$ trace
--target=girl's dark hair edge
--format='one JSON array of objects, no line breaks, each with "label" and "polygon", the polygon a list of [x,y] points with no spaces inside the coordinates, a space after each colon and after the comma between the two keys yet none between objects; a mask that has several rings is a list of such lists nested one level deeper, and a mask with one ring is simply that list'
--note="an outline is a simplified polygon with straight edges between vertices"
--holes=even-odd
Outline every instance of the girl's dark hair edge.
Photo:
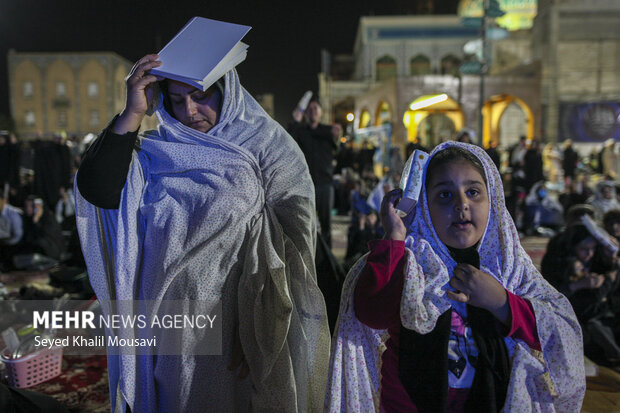
[{"label": "girl's dark hair edge", "polygon": [[476,155],[464,149],[455,146],[451,146],[437,153],[430,159],[426,174],[426,181],[428,182],[437,168],[450,162],[459,161],[465,161],[470,163],[480,174],[484,180],[485,184],[487,183],[486,173],[483,165]]}]

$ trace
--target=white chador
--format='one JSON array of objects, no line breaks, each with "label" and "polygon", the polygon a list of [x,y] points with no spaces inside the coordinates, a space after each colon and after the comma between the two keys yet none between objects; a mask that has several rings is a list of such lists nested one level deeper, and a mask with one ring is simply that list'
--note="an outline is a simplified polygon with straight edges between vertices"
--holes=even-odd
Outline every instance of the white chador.
[{"label": "white chador", "polygon": [[[203,300],[223,303],[222,356],[109,356],[109,366],[112,412],[125,412],[127,404],[133,412],[218,412],[249,411],[282,412],[304,412],[321,410],[327,377],[329,350],[329,335],[323,298],[316,284],[314,261],[315,236],[313,187],[303,155],[295,143],[240,85],[236,71],[226,73],[220,122],[206,133],[193,130],[174,119],[160,105],[157,111],[160,123],[158,130],[145,133],[134,152],[119,208],[115,210],[98,209],[83,199],[77,191],[77,223],[91,282],[99,299],[136,300]],[[250,377],[240,382],[228,368],[237,329],[250,370]],[[196,331],[187,328],[183,346],[191,347]]]}]

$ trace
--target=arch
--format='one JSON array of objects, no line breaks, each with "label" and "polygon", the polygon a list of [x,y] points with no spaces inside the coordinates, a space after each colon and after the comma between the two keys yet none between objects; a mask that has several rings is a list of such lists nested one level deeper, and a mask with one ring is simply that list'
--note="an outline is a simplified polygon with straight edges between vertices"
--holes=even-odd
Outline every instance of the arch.
[{"label": "arch", "polygon": [[377,126],[387,123],[390,123],[392,120],[392,113],[390,105],[385,101],[381,100],[377,107],[374,124]]},{"label": "arch", "polygon": [[422,145],[428,148],[432,148],[441,143],[450,139],[456,132],[458,130],[453,119],[445,113],[439,112],[434,112],[429,114],[421,120],[418,126],[418,133],[419,139]]},{"label": "arch", "polygon": [[505,94],[492,96],[483,106],[483,146],[488,147],[492,143],[506,147],[517,141],[521,135],[525,135],[527,139],[534,139],[534,117],[531,108],[521,99],[513,95]]},{"label": "arch", "polygon": [[388,55],[384,55],[376,60],[376,80],[381,81],[389,79],[396,77],[397,71],[397,65],[396,60],[392,57]]},{"label": "arch", "polygon": [[448,54],[441,59],[440,66],[440,70],[442,75],[452,75],[456,76],[459,75],[459,67],[461,64],[461,59],[456,56],[452,54]]},{"label": "arch", "polygon": [[421,144],[428,147],[429,149],[444,140],[453,136],[454,131],[462,129],[465,124],[465,118],[461,107],[459,103],[446,94],[437,94],[435,95],[424,95],[419,97],[410,103],[409,108],[405,113],[403,117],[403,122],[407,130],[407,135],[408,141]]},{"label": "arch", "polygon": [[409,69],[409,73],[411,76],[431,74],[431,64],[430,59],[426,56],[422,54],[419,54],[410,59]]},{"label": "arch", "polygon": [[363,108],[360,113],[358,127],[360,129],[366,128],[366,127],[370,126],[372,117],[370,113],[367,108]]}]

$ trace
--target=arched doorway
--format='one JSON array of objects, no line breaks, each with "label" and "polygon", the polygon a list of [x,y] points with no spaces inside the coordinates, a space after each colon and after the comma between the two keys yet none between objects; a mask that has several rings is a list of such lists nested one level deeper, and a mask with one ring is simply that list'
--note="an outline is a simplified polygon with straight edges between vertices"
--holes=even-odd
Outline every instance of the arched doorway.
[{"label": "arched doorway", "polygon": [[377,108],[375,120],[375,126],[383,125],[383,124],[392,122],[392,112],[389,104],[385,101],[381,101]]},{"label": "arched doorway", "polygon": [[534,119],[532,111],[524,101],[512,95],[504,94],[491,97],[483,106],[484,125],[483,144],[486,149],[492,142],[504,148],[508,148],[516,144],[521,136],[525,136],[528,139],[534,139]]},{"label": "arched doorway", "polygon": [[464,126],[464,116],[462,111],[460,105],[446,94],[440,94],[436,95],[424,95],[411,102],[409,109],[404,115],[403,122],[407,129],[408,141],[421,144],[430,149],[444,140],[449,139],[459,130]]},{"label": "arched doorway", "polygon": [[370,126],[371,122],[371,115],[369,111],[365,108],[363,108],[360,114],[358,128],[361,129]]},{"label": "arched doorway", "polygon": [[454,123],[449,117],[442,113],[431,113],[422,120],[418,126],[418,135],[423,146],[431,148],[444,141],[448,140],[455,134],[456,130]]}]

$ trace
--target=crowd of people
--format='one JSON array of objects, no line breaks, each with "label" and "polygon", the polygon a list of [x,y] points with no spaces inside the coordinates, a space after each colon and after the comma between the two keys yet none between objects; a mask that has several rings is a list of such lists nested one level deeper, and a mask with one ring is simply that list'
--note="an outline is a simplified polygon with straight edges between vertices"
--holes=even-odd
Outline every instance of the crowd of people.
[{"label": "crowd of people", "polygon": [[[620,240],[620,200],[617,193],[619,157],[618,146],[607,140],[590,154],[580,154],[569,139],[558,145],[546,144],[542,151],[537,140],[528,140],[522,137],[517,144],[502,151],[494,145],[486,150],[501,175],[504,186],[506,205],[520,236],[541,236],[549,239],[549,245],[541,265],[541,273],[551,284],[568,297],[576,312],[583,329],[586,355],[599,363],[610,365],[620,365],[620,348],[617,341],[620,337],[620,282],[616,277],[619,261],[616,257],[618,249],[616,241],[601,242],[600,231],[609,234],[608,238]],[[371,168],[361,169],[357,160],[364,158],[360,150],[354,150],[348,142],[337,156],[336,173],[334,183],[336,190],[336,212],[341,215],[350,215],[346,254],[344,265],[348,271],[364,254],[369,253],[369,241],[382,238],[385,233],[378,218],[381,197],[373,196],[373,191],[384,195],[399,185],[400,171],[391,171],[379,180]],[[460,133],[453,137],[455,141],[471,143],[473,139],[468,133]],[[431,150],[411,143],[406,148],[405,159],[416,149]],[[583,221],[584,214],[591,218],[587,226]]]},{"label": "crowd of people", "polygon": [[77,142],[77,138],[71,139],[56,137],[31,141],[18,141],[13,133],[0,136],[0,182],[2,186],[0,197],[0,270],[5,271],[32,268],[42,265],[47,267],[62,262],[85,267],[77,239],[75,219],[75,205],[73,193],[73,180],[79,164],[82,146]]},{"label": "crowd of people", "polygon": [[[585,354],[601,364],[620,365],[620,324],[617,320],[620,309],[620,278],[617,273],[620,260],[616,257],[620,238],[620,203],[616,189],[620,163],[616,145],[607,142],[589,156],[581,156],[567,140],[560,146],[548,144],[541,150],[538,141],[522,138],[512,147],[502,151],[494,145],[486,151],[502,178],[507,208],[520,236],[535,235],[549,237],[549,245],[541,265],[541,274],[570,300],[584,332]],[[383,238],[385,234],[379,215],[383,197],[399,185],[403,162],[417,149],[432,151],[411,142],[400,155],[394,147],[389,157],[395,167],[376,167],[375,148],[369,139],[356,144],[350,139],[340,139],[342,132],[339,128],[317,123],[321,116],[319,100],[312,100],[309,111],[298,115],[288,129],[305,156],[315,188],[319,239],[327,245],[317,262],[319,281],[325,268],[320,261],[331,260],[331,271],[340,266],[347,272],[368,251],[371,241]],[[39,264],[64,263],[85,266],[77,238],[73,181],[85,148],[74,140],[53,139],[19,142],[14,135],[4,135],[0,137],[1,180],[4,184],[0,205],[0,263],[2,271],[35,267]],[[334,264],[330,249],[330,218],[332,214],[350,216],[345,260]],[[340,288],[344,273],[339,269],[339,281],[328,288],[322,286],[330,319],[330,329],[334,331],[340,295],[325,291]],[[467,132],[454,136],[455,141],[470,143],[473,137]],[[381,178],[375,174],[378,170],[386,173]]]}]

